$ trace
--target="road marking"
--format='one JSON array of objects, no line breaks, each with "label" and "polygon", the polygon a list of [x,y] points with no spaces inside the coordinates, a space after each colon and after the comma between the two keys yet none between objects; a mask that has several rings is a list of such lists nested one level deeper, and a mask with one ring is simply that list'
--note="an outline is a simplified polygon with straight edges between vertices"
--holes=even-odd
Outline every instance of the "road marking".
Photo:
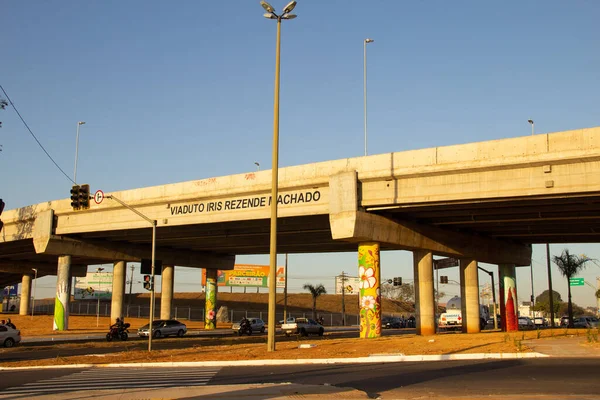
[{"label": "road marking", "polygon": [[166,388],[190,386],[204,386],[219,372],[220,368],[163,368],[157,369],[153,368],[109,369],[92,368],[59,377],[55,377],[4,389],[0,394],[0,398],[4,398],[4,395],[33,395],[45,393],[52,394],[88,390],[130,389],[151,388]]}]

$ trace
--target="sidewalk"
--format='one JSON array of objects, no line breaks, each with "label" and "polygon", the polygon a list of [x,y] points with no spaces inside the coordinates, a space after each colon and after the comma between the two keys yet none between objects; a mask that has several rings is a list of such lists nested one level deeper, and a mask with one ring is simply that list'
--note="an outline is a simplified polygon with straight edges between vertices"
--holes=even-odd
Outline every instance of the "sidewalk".
[{"label": "sidewalk", "polygon": [[572,336],[570,337],[552,338],[528,340],[523,341],[523,344],[532,349],[532,351],[547,355],[551,357],[574,357],[585,358],[594,357],[592,358],[600,357],[600,348],[596,348],[589,346],[584,346],[587,342],[586,337],[578,336]]}]

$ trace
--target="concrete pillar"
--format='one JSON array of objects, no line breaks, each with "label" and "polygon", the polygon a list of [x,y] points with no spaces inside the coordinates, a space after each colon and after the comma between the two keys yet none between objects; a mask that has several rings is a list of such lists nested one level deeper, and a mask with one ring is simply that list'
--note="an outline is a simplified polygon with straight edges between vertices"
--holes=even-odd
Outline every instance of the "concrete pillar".
[{"label": "concrete pillar", "polygon": [[461,305],[462,327],[462,332],[467,333],[479,333],[481,330],[480,322],[479,303],[478,267],[477,261],[469,259],[460,259],[460,266]]},{"label": "concrete pillar", "polygon": [[21,293],[20,304],[19,315],[28,315],[30,306],[31,292],[31,288],[32,278],[30,274],[23,274],[21,286]]},{"label": "concrete pillar", "polygon": [[508,332],[518,331],[518,306],[516,288],[516,283],[515,266],[512,264],[503,264],[499,266],[499,279],[500,309],[502,326],[502,330]]},{"label": "concrete pillar", "polygon": [[416,317],[416,329],[418,335],[434,335],[436,331],[434,283],[433,276],[433,254],[429,251],[413,251],[414,282]]},{"label": "concrete pillar", "polygon": [[174,276],[174,266],[170,265],[163,265],[161,281],[161,319],[172,319],[171,311],[173,306]]},{"label": "concrete pillar", "polygon": [[377,338],[381,336],[381,306],[380,283],[380,248],[379,243],[360,243],[358,251],[360,289],[359,299],[360,315],[360,339]]},{"label": "concrete pillar", "polygon": [[214,330],[216,327],[216,309],[217,287],[217,277],[218,269],[206,269],[206,277],[205,300],[205,330]]},{"label": "concrete pillar", "polygon": [[71,256],[69,255],[58,256],[57,281],[57,285],[55,303],[54,315],[53,330],[60,330],[58,331],[68,330],[69,302],[70,296],[69,289],[70,285],[69,282],[70,278]]},{"label": "concrete pillar", "polygon": [[125,261],[119,261],[114,263],[113,264],[112,295],[111,308],[111,323],[115,323],[117,318],[123,318],[123,301],[125,294],[126,269],[126,265]]}]

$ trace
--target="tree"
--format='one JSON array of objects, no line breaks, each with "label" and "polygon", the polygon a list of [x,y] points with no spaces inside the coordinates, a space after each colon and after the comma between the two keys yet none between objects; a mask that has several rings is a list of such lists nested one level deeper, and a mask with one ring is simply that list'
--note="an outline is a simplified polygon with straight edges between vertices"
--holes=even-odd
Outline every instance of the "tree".
[{"label": "tree", "polygon": [[[535,303],[542,302],[550,303],[549,302],[549,295],[550,291],[549,290],[545,290],[535,298]],[[552,291],[553,295],[553,301],[558,302],[563,302],[560,293],[554,290]]]},{"label": "tree", "polygon": [[598,289],[595,293],[595,297],[598,298],[600,298],[600,289]]},{"label": "tree", "polygon": [[568,295],[568,308],[569,328],[573,328],[573,308],[571,294],[571,288],[569,282],[570,278],[576,275],[581,270],[585,268],[585,264],[592,260],[585,255],[579,256],[571,254],[568,249],[564,249],[561,255],[552,257],[553,262],[557,265],[562,275],[567,279]]},{"label": "tree", "polygon": [[309,291],[311,293],[313,300],[312,310],[313,318],[315,321],[317,319],[316,314],[316,303],[317,299],[320,295],[325,294],[327,293],[325,287],[321,284],[314,286],[308,283],[303,286],[304,289]]}]

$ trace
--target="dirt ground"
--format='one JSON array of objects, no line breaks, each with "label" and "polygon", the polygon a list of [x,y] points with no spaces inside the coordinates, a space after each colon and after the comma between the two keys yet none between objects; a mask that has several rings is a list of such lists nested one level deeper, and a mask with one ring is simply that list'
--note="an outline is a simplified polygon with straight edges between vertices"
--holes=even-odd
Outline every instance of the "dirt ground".
[{"label": "dirt ground", "polygon": [[[510,353],[531,351],[522,341],[529,339],[546,338],[550,340],[573,335],[590,336],[590,332],[583,329],[578,330],[563,328],[510,333],[498,332],[486,332],[475,334],[442,333],[432,336],[420,336],[409,334],[382,337],[375,339],[359,339],[356,332],[356,338],[336,338],[327,334],[322,337],[292,338],[276,337],[276,352],[267,352],[266,335],[252,337],[251,342],[236,337],[210,338],[186,338],[190,346],[184,349],[161,350],[161,346],[180,339],[163,339],[157,340],[153,351],[149,354],[146,341],[69,343],[61,344],[54,343],[51,348],[98,347],[124,346],[124,352],[104,355],[61,357],[44,360],[21,362],[0,363],[3,366],[48,365],[86,363],[100,364],[120,362],[189,361],[249,360],[268,359],[296,359],[362,357],[373,355],[400,355],[480,353]],[[52,316],[23,316],[10,316],[24,337],[55,334],[93,334],[107,332],[108,318],[100,319],[100,327],[96,329],[96,317],[70,316],[70,330],[65,333],[52,332]],[[25,343],[13,349],[0,351],[0,355],[10,351],[25,351],[34,349]],[[130,319],[132,331],[147,323],[147,320]],[[203,329],[203,323],[184,321],[188,325],[188,329]],[[315,347],[299,348],[299,344],[311,344]],[[594,332],[597,341],[586,345],[597,346],[598,331]],[[35,349],[42,350],[50,346],[35,345]],[[227,329],[230,324],[219,326]],[[5,319],[6,315],[0,315],[0,319]]]}]

